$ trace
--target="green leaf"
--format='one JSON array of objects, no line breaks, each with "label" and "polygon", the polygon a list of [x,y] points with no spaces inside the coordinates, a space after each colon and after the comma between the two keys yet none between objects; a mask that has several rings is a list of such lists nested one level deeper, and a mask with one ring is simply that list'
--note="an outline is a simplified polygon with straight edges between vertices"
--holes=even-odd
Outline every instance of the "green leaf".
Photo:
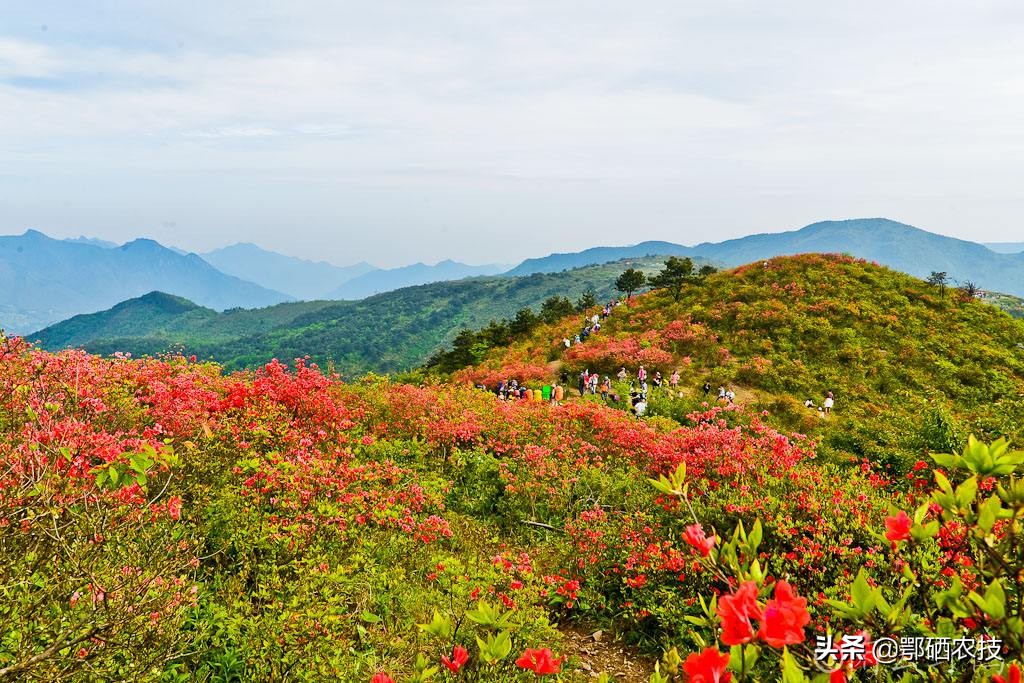
[{"label": "green leaf", "polygon": [[446,639],[451,637],[453,631],[451,623],[449,619],[440,615],[435,610],[432,621],[427,624],[420,624],[418,625],[421,630],[433,636]]},{"label": "green leaf", "polygon": [[760,519],[757,519],[748,536],[748,543],[751,553],[756,553],[758,548],[759,547],[763,537],[763,530]]},{"label": "green leaf", "polygon": [[963,482],[956,490],[956,500],[959,507],[966,508],[972,504],[976,496],[978,488],[978,480],[976,476],[972,476]]},{"label": "green leaf", "polygon": [[993,617],[997,619],[1002,619],[1005,617],[1006,603],[1006,597],[1005,592],[998,578],[995,578],[986,590],[985,595],[986,612]]},{"label": "green leaf", "polygon": [[865,604],[870,598],[872,591],[863,568],[859,570],[851,588],[851,597],[854,605],[863,609]]},{"label": "green leaf", "polygon": [[991,495],[987,501],[982,505],[978,517],[978,525],[983,531],[987,533],[991,531],[997,518],[997,514],[1001,506],[1001,502],[996,495]]},{"label": "green leaf", "polygon": [[942,491],[948,494],[952,494],[953,492],[952,486],[947,477],[941,471],[934,471],[933,474],[937,484]]},{"label": "green leaf", "polygon": [[782,659],[782,679],[783,683],[804,683],[806,677],[793,656],[788,649],[784,647]]}]

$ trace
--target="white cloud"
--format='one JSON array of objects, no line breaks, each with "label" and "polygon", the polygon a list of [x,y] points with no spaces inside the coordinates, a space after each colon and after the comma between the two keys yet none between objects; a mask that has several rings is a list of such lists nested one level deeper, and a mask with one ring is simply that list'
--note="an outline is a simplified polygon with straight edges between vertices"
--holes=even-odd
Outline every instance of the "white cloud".
[{"label": "white cloud", "polygon": [[[767,7],[753,2],[693,3],[642,2],[598,12],[590,3],[377,3],[359,9],[318,1],[284,5],[267,2],[169,5],[108,14],[109,22],[53,8],[45,34],[31,17],[20,33],[0,34],[0,151],[25,182],[0,179],[0,200],[9,197],[0,228],[19,229],[19,222],[78,233],[87,226],[120,239],[146,225],[176,222],[183,242],[252,240],[273,244],[297,215],[310,244],[321,243],[344,225],[353,228],[336,256],[398,261],[462,257],[503,261],[553,249],[658,237],[688,241],[766,228],[785,229],[826,216],[885,214],[967,237],[1010,238],[1017,234],[1018,182],[1024,157],[1024,45],[1019,40],[1023,10],[1009,2],[845,5],[806,2]],[[490,254],[511,230],[519,235],[507,257]]]}]

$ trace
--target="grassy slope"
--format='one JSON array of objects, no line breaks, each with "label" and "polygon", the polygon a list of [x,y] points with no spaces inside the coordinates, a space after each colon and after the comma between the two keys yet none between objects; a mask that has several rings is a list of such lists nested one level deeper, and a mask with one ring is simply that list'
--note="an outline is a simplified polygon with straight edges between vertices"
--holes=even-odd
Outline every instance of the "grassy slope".
[{"label": "grassy slope", "polygon": [[[576,317],[539,329],[531,339],[492,355],[483,366],[497,367],[504,363],[560,361],[570,377],[585,367],[612,375],[625,362],[634,373],[639,359],[661,349],[672,356],[658,367],[666,376],[678,365],[688,392],[706,380],[716,386],[728,382],[738,387],[740,397],[770,411],[774,422],[824,438],[829,446],[854,454],[911,453],[944,446],[943,439],[961,439],[967,429],[983,434],[1021,435],[1024,424],[1024,324],[982,301],[965,301],[953,291],[943,296],[919,280],[889,269],[842,257],[808,256],[774,258],[767,267],[751,265],[713,275],[703,287],[691,287],[677,304],[664,292],[653,292],[617,309],[597,338],[566,354],[554,342],[579,326]],[[800,404],[809,396],[820,404],[826,390],[836,392],[837,410],[831,419],[822,421]],[[698,402],[690,393],[685,400],[656,400],[652,408],[680,417]],[[692,321],[683,327],[693,333],[693,340],[667,339],[665,329],[675,320]],[[622,352],[623,344],[632,340],[641,351]]]},{"label": "grassy slope", "polygon": [[660,265],[659,258],[647,258],[580,268],[562,273],[535,275],[521,278],[487,277],[410,287],[352,302],[314,302],[283,304],[263,309],[218,312],[199,307],[183,307],[178,313],[168,312],[167,297],[146,296],[97,314],[78,316],[33,335],[48,350],[80,345],[95,353],[126,351],[137,355],[176,349],[215,359],[232,368],[258,365],[276,357],[287,359],[309,355],[319,362],[333,361],[340,370],[350,373],[403,370],[419,365],[463,328],[481,327],[492,320],[511,316],[523,307],[537,308],[543,300],[554,295],[576,298],[589,289],[602,298],[611,297],[614,279],[629,265],[653,273]]}]

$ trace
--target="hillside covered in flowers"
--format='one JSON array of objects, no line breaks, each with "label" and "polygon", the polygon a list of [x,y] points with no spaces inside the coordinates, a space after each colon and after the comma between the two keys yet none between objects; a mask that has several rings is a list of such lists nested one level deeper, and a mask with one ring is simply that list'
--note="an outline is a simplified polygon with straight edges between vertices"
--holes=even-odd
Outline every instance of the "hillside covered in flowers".
[{"label": "hillside covered in flowers", "polygon": [[[983,303],[957,300],[883,268],[838,257],[799,257],[717,274],[676,302],[658,291],[617,307],[596,336],[567,350],[560,341],[579,324],[575,316],[546,327],[444,381],[409,383],[372,376],[348,384],[301,359],[236,373],[186,357],[140,358],[40,351],[15,338],[0,337],[0,680],[291,681],[628,681],[983,680],[1020,674],[1009,663],[1021,659],[1024,489],[1015,476],[1024,458],[997,437],[1020,435],[1024,356],[1021,324]],[[682,374],[679,390],[651,398],[651,414],[641,419],[602,397],[567,395],[562,402],[508,401],[473,386],[507,374],[537,385],[586,368],[605,373],[642,363]],[[999,639],[999,657],[906,663],[883,670],[869,647],[860,659],[814,656],[816,639],[841,635]],[[800,397],[830,390],[838,397],[832,416],[808,418]],[[704,381],[738,387],[736,402],[718,405],[695,390]]]},{"label": "hillside covered in flowers", "polygon": [[[1005,436],[1019,442],[1024,434],[1024,323],[956,290],[941,291],[916,278],[848,256],[810,254],[773,259],[722,272],[684,288],[678,302],[664,289],[633,297],[603,320],[600,332],[566,350],[561,341],[578,334],[583,315],[535,329],[530,336],[491,350],[479,363],[453,375],[455,380],[491,385],[508,376],[536,385],[561,380],[573,387],[584,369],[616,381],[616,393],[624,398],[640,364],[650,375],[680,373],[678,389],[654,393],[649,411],[682,420],[710,397],[697,390],[705,383],[739,389],[740,401],[755,412],[768,411],[771,425],[816,437],[821,454],[858,457],[904,470],[928,450],[948,450],[962,444],[968,433],[990,438]],[[829,390],[835,395],[836,409],[826,421],[803,405],[809,399],[819,406]],[[615,375],[624,366],[629,379],[620,385]]]}]

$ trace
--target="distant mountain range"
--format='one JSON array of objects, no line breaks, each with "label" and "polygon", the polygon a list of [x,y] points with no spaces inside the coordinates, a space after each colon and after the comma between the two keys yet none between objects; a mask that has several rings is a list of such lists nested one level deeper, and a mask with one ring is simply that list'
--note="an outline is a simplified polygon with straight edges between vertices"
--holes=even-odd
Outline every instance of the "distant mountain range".
[{"label": "distant mountain range", "polygon": [[812,252],[844,252],[923,278],[933,271],[945,271],[954,283],[970,281],[986,290],[1024,297],[1024,254],[1015,243],[984,245],[939,235],[883,218],[819,222],[794,231],[754,235],[718,243],[706,242],[692,247],[658,240],[622,247],[599,247],[529,259],[509,270],[499,265],[471,266],[447,260],[432,266],[421,263],[383,270],[362,262],[344,267],[285,256],[243,242],[196,256],[145,239],[119,246],[89,237],[55,241],[34,230],[19,236],[0,237],[0,326],[9,332],[24,333],[72,316],[106,309],[118,302],[153,291],[184,297],[196,305],[215,310],[238,307],[253,308],[291,300],[358,300],[410,286],[499,274],[510,277],[547,273],[648,256],[685,255],[728,267],[776,256]]},{"label": "distant mountain range", "polygon": [[758,234],[717,243],[706,242],[693,247],[663,242],[649,242],[623,247],[601,247],[570,254],[557,254],[525,261],[508,273],[516,275],[552,272],[568,267],[578,267],[602,260],[634,257],[654,253],[705,258],[723,265],[733,266],[777,256],[816,252],[845,253],[879,263],[918,277],[926,277],[933,271],[945,271],[954,282],[971,281],[983,288],[1024,297],[1024,253],[998,253],[980,244],[936,234],[883,218],[819,222],[790,232]]},{"label": "distant mountain range", "polygon": [[263,249],[252,243],[238,243],[201,254],[202,258],[223,272],[288,294],[297,299],[306,300],[340,298],[329,295],[333,290],[353,279],[378,269],[364,261],[343,268],[323,261],[317,262],[286,256]]},{"label": "distant mountain range", "polygon": [[286,301],[358,299],[407,286],[500,273],[508,268],[502,265],[471,266],[448,260],[433,266],[421,264],[383,270],[364,262],[343,267],[286,256],[246,243],[239,243],[198,255],[148,239],[138,239],[123,245],[91,237],[53,239],[34,229],[20,235],[0,236],[0,328],[10,333],[24,334],[78,314],[103,310],[117,303],[155,290],[187,298],[193,303],[216,310],[239,307],[254,308]]},{"label": "distant mountain range", "polygon": [[156,290],[169,292],[218,310],[236,307],[259,307],[290,300],[288,295],[224,274],[194,254],[181,255],[149,239],[139,239],[114,248],[105,247],[86,242],[52,239],[34,229],[17,236],[0,236],[0,326],[11,332],[26,332],[83,312],[103,310],[123,300]]},{"label": "distant mountain range", "polygon": [[579,252],[567,253],[556,253],[543,257],[528,259],[505,273],[510,276],[520,276],[538,273],[552,273],[607,262],[653,255],[675,256],[692,256],[694,248],[663,241],[647,241],[635,245],[619,247],[594,247]]},{"label": "distant mountain range", "polygon": [[496,275],[508,270],[508,265],[491,264],[479,266],[471,266],[446,259],[433,266],[420,263],[392,269],[370,271],[346,281],[326,294],[323,298],[339,300],[356,300],[401,288],[434,282],[458,280],[470,277]]},{"label": "distant mountain range", "polygon": [[998,253],[1017,254],[1024,252],[1024,242],[998,242],[994,243],[981,243],[991,250]]}]

